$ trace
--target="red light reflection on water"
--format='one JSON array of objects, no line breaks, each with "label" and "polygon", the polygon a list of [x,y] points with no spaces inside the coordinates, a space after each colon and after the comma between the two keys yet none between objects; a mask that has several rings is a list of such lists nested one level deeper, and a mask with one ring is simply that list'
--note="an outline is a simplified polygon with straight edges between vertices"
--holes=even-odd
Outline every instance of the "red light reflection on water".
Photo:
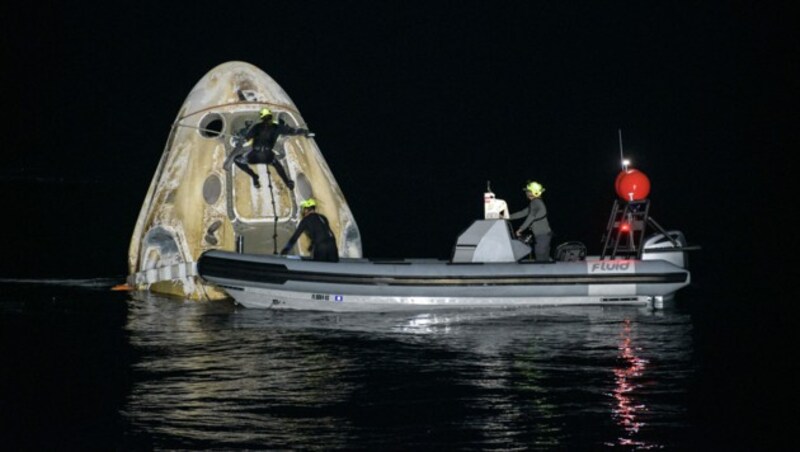
[{"label": "red light reflection on water", "polygon": [[625,319],[618,346],[619,352],[618,358],[621,365],[614,369],[615,385],[612,395],[616,402],[611,411],[619,426],[623,429],[627,436],[618,438],[618,445],[627,446],[635,446],[641,448],[653,448],[658,446],[634,439],[645,423],[638,419],[641,413],[647,410],[645,405],[636,403],[634,391],[640,386],[634,381],[645,372],[648,364],[647,360],[637,356],[638,348],[632,343],[631,334],[631,320]]}]

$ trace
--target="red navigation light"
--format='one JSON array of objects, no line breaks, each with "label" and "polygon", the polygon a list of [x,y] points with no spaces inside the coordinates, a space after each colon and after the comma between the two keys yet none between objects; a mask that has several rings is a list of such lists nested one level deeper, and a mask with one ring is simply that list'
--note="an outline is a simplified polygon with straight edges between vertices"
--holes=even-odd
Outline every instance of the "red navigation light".
[{"label": "red navigation light", "polygon": [[618,196],[626,201],[633,201],[646,199],[649,194],[650,188],[650,182],[648,177],[642,172],[632,168],[620,172],[616,178],[615,183],[615,189]]},{"label": "red navigation light", "polygon": [[626,223],[621,223],[619,227],[621,233],[622,232],[628,232],[631,230],[631,226],[630,223],[624,222]]}]

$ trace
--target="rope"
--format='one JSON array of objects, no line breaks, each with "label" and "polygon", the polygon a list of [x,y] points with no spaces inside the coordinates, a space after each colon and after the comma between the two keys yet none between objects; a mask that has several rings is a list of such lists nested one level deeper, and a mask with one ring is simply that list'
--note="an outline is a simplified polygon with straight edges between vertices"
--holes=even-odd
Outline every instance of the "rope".
[{"label": "rope", "polygon": [[[190,125],[181,123],[180,119],[171,125],[173,129],[177,127],[183,127],[195,129],[202,132],[206,132],[212,134],[216,136],[224,136],[238,138],[242,138],[242,136],[235,134],[224,133],[224,132],[217,130],[209,129],[197,126]],[[306,137],[312,137],[315,135],[309,133]],[[302,129],[304,128],[307,129],[307,125],[303,126],[298,127]],[[186,117],[180,118],[182,119]]]},{"label": "rope", "polygon": [[238,137],[234,134],[230,134],[215,130],[180,123],[176,122],[172,127],[183,127],[195,129],[204,132],[212,133],[216,135],[221,136]]},{"label": "rope", "polygon": [[192,116],[215,109],[225,107],[239,105],[256,105],[261,106],[265,105],[273,107],[277,107],[281,109],[289,110],[299,115],[299,113],[296,109],[284,104],[273,103],[269,102],[260,102],[240,101],[222,104],[214,105],[183,115],[176,120],[176,123],[188,117]]},{"label": "rope", "polygon": [[270,170],[269,169],[269,164],[267,164],[266,169],[271,201],[274,215],[274,220],[273,243],[273,254],[278,255],[277,246],[277,229],[278,215],[276,207]]}]

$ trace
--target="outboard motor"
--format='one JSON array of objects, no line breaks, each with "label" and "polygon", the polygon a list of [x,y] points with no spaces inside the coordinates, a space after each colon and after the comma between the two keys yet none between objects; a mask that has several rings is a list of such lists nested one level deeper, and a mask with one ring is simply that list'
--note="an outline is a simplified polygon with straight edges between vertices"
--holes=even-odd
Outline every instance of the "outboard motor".
[{"label": "outboard motor", "polygon": [[559,245],[555,248],[555,260],[561,262],[565,262],[584,261],[587,253],[586,247],[582,242],[576,241],[569,241],[571,242],[566,242]]},{"label": "outboard motor", "polygon": [[681,231],[674,230],[672,231],[667,231],[667,235],[660,233],[650,236],[645,240],[643,245],[642,260],[664,260],[684,269],[688,267],[688,258],[684,249],[687,245],[686,239]]}]

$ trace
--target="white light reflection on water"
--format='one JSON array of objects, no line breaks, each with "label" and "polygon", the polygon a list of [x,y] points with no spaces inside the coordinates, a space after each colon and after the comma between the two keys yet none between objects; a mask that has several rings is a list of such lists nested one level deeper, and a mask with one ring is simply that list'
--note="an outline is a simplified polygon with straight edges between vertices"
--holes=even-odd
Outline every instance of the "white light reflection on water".
[{"label": "white light reflection on water", "polygon": [[394,330],[402,333],[423,334],[433,334],[435,333],[446,334],[450,332],[450,324],[455,320],[450,316],[444,316],[433,313],[424,313],[415,315],[406,322],[397,325]]},{"label": "white light reflection on water", "polygon": [[635,391],[639,386],[635,381],[644,374],[649,361],[636,355],[639,350],[633,343],[631,336],[632,322],[625,318],[620,336],[619,349],[619,359],[621,366],[614,369],[615,381],[616,385],[612,393],[617,405],[612,409],[613,417],[617,420],[618,424],[625,432],[627,436],[618,438],[618,444],[624,446],[633,446],[639,448],[654,448],[659,446],[635,439],[635,436],[645,424],[639,418],[640,414],[648,409],[644,404],[637,404],[635,397]]}]

